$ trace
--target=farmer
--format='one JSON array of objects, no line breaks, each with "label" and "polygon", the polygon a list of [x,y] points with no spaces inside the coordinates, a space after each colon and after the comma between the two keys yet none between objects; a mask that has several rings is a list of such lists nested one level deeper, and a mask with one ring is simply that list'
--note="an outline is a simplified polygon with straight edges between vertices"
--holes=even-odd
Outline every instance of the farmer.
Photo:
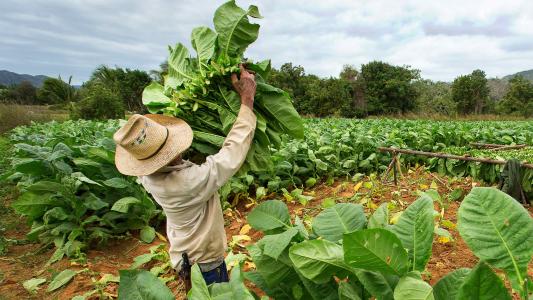
[{"label": "farmer", "polygon": [[241,65],[240,80],[235,73],[231,77],[233,86],[240,95],[241,101],[240,112],[220,151],[216,154],[207,157],[205,162],[200,165],[182,159],[182,155],[191,145],[194,136],[191,128],[184,120],[161,115],[133,115],[124,126],[115,133],[113,138],[116,144],[115,162],[118,170],[125,175],[137,176],[144,187],[162,207],[167,219],[167,234],[170,244],[169,250],[172,266],[179,271],[182,267],[182,254],[186,253],[192,264],[198,263],[207,284],[228,281],[228,274],[224,259],[227,244],[222,210],[217,190],[223,185],[236,173],[244,162],[251,144],[256,126],[256,117],[253,112],[253,105],[256,86],[254,75]]}]

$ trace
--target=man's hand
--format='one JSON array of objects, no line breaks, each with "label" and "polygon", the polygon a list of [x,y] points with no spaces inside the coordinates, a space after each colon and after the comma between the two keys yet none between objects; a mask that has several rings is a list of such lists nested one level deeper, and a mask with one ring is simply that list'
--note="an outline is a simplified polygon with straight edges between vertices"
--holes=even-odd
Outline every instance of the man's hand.
[{"label": "man's hand", "polygon": [[241,103],[247,106],[251,109],[253,109],[254,98],[256,91],[256,85],[255,78],[254,74],[249,71],[241,64],[240,67],[241,72],[240,75],[240,79],[237,78],[237,74],[233,73],[231,76],[232,83],[235,89],[240,95],[241,99]]}]

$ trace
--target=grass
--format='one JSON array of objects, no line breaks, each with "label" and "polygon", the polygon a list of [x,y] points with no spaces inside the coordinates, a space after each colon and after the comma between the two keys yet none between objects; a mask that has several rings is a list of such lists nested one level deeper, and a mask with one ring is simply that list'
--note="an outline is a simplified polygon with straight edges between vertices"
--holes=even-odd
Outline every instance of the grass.
[{"label": "grass", "polygon": [[29,105],[7,104],[0,104],[0,134],[8,131],[18,126],[24,125],[28,125],[32,122],[45,122],[53,120],[57,120],[59,121],[68,119],[68,112],[61,110],[52,110],[47,106]]}]

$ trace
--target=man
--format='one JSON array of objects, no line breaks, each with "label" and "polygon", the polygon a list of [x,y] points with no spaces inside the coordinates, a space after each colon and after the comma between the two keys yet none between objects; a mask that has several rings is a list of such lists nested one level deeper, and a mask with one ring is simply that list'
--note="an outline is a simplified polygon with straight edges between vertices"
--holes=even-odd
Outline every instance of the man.
[{"label": "man", "polygon": [[256,125],[256,117],[253,112],[253,105],[256,86],[254,75],[241,66],[240,80],[235,73],[231,78],[234,87],[241,97],[241,105],[239,114],[220,151],[216,154],[207,157],[206,162],[200,165],[181,159],[181,154],[190,147],[193,137],[192,129],[182,120],[161,115],[133,115],[126,124],[115,133],[114,140],[117,145],[115,161],[117,168],[121,173],[138,177],[145,188],[161,206],[167,218],[167,233],[170,244],[169,251],[173,267],[179,271],[181,267],[183,253],[187,254],[192,264],[198,263],[207,284],[228,281],[228,273],[223,259],[227,246],[222,210],[217,190],[223,185],[236,173],[244,162],[252,141]]}]

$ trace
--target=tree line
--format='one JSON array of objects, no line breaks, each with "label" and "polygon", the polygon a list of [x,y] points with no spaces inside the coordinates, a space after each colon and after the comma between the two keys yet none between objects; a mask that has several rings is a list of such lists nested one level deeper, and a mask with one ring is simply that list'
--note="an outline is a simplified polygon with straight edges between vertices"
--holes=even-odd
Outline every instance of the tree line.
[{"label": "tree line", "polygon": [[145,109],[142,103],[142,93],[145,87],[152,81],[152,77],[145,71],[125,69],[118,67],[113,68],[103,65],[96,68],[91,75],[89,80],[78,89],[71,84],[71,78],[65,82],[61,77],[55,78],[50,77],[44,80],[43,85],[39,88],[34,87],[31,83],[24,81],[17,85],[11,86],[0,86],[0,102],[30,105],[51,105],[56,108],[68,109],[72,118],[99,119],[119,118],[124,117],[126,111],[144,113]]},{"label": "tree line", "polygon": [[475,70],[470,74],[458,76],[452,83],[428,80],[420,77],[420,71],[407,66],[396,66],[380,61],[374,61],[362,65],[360,70],[350,64],[344,66],[338,77],[320,78],[315,75],[307,74],[302,66],[296,66],[290,63],[283,64],[280,69],[272,72],[270,83],[283,89],[290,93],[297,109],[302,114],[321,117],[330,116],[353,117],[364,117],[372,115],[415,113],[448,115],[448,116],[491,113],[527,116],[533,116],[533,83],[521,76],[517,76],[508,81],[497,79],[487,79],[484,70]]},{"label": "tree line", "polygon": [[[290,63],[283,64],[279,69],[273,69],[271,75],[267,80],[273,85],[282,88],[290,94],[299,113],[304,115],[320,117],[332,116],[361,118],[374,115],[416,113],[446,115],[450,116],[461,115],[494,113],[529,117],[533,116],[533,83],[521,76],[517,76],[508,81],[497,79],[487,79],[483,70],[475,70],[470,74],[458,76],[452,83],[433,81],[421,78],[420,71],[409,66],[397,66],[379,61],[373,61],[363,65],[358,69],[352,65],[345,65],[337,77],[322,78],[315,75],[306,73],[304,67]],[[0,102],[9,102],[23,104],[52,105],[69,109],[73,118],[99,119],[123,117],[125,111],[145,113],[142,101],[142,90],[153,80],[160,81],[166,73],[167,65],[162,63],[159,70],[146,71],[101,66],[95,69],[90,78],[81,88],[77,88],[59,78],[46,78],[42,87],[37,89],[27,82],[11,87],[0,86]]]}]

